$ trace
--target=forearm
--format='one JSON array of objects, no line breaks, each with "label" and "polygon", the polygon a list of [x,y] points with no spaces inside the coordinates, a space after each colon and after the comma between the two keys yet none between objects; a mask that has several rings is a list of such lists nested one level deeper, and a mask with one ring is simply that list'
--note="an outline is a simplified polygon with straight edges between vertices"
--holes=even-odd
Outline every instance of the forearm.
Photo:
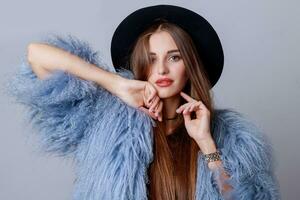
[{"label": "forearm", "polygon": [[219,189],[222,195],[225,196],[226,193],[230,192],[233,188],[231,185],[226,183],[226,180],[229,179],[229,176],[224,169],[222,163],[222,161],[213,161],[215,162],[210,162],[208,165],[209,169],[213,171],[215,170],[215,176],[217,183],[219,187]]},{"label": "forearm", "polygon": [[110,92],[118,96],[125,86],[128,80],[124,78],[115,73],[109,72],[99,67],[87,62],[81,58],[55,46],[39,43],[33,43],[28,46],[28,59],[31,65],[34,72],[41,78],[43,78],[51,72],[55,70],[62,70],[75,75],[81,78],[86,80],[90,80],[95,82]]},{"label": "forearm", "polygon": [[[211,162],[208,163],[208,167],[210,170],[215,172],[217,176],[214,178],[217,178],[217,182],[220,190],[222,194],[225,194],[227,192],[228,192],[233,189],[231,185],[225,183],[225,182],[229,177],[224,168],[223,167],[222,162],[220,159],[219,161],[215,161]],[[201,150],[203,154],[207,154],[215,152],[217,149],[214,141],[212,140],[214,139],[210,139],[206,141],[198,141],[197,143],[201,149]],[[219,173],[216,173],[217,172]]]},{"label": "forearm", "polygon": [[127,79],[123,77],[118,75],[118,74],[107,71],[97,66],[86,62],[80,58],[75,56],[74,58],[70,59],[70,66],[66,70],[70,73],[75,75],[81,78],[86,80],[90,80],[95,82],[105,89],[112,93],[113,94],[120,97],[122,91],[124,91],[125,87],[126,86],[128,81]]}]

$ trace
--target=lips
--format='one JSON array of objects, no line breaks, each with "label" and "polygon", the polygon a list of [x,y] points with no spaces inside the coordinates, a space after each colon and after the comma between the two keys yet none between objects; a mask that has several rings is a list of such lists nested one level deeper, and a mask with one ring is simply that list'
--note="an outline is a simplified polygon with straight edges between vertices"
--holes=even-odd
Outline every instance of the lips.
[{"label": "lips", "polygon": [[160,79],[156,81],[156,84],[161,87],[166,87],[172,84],[173,80],[172,80],[168,78],[162,78],[164,79]]},{"label": "lips", "polygon": [[159,79],[155,82],[157,83],[168,82],[173,82],[173,80],[168,78],[161,78],[163,79]]},{"label": "lips", "polygon": [[171,82],[160,82],[155,84],[159,85],[157,86],[163,87],[167,87],[171,85],[173,83]]}]

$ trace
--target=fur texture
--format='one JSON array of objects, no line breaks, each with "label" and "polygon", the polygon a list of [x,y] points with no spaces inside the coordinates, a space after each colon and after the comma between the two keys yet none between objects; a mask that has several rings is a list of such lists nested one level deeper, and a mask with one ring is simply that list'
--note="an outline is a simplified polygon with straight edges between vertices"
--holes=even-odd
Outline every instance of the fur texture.
[{"label": "fur texture", "polygon": [[[156,125],[154,120],[141,111],[126,104],[118,98],[91,81],[83,80],[71,74],[58,70],[45,80],[38,79],[27,62],[23,61],[14,75],[6,86],[7,91],[17,102],[26,106],[27,110],[25,119],[32,124],[33,130],[37,131],[40,139],[41,149],[46,152],[60,156],[71,156],[76,163],[76,179],[73,196],[73,200],[85,200],[128,199],[140,200],[147,199],[146,184],[148,180],[147,173],[147,168],[153,159],[153,134],[152,127]],[[245,200],[275,200],[280,199],[278,182],[274,174],[273,157],[273,152],[271,144],[265,135],[253,124],[238,112],[231,109],[216,109],[216,115],[212,123],[212,134],[218,148],[222,154],[223,166],[230,175],[228,182],[234,189],[229,193],[220,195],[219,188],[220,170],[213,171],[209,170],[201,154],[198,154],[198,168],[196,190],[196,198],[208,200],[234,199]],[[107,65],[99,58],[98,53],[92,50],[89,44],[71,36],[63,37],[55,35],[42,41],[66,50],[97,66],[125,77],[133,79],[132,73],[127,70],[120,70],[116,72],[112,66]]]}]

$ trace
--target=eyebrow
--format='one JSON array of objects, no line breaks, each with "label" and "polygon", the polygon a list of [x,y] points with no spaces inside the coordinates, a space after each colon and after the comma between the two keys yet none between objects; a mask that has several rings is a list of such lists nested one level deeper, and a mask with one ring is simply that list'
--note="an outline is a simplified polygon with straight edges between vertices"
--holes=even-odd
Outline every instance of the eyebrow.
[{"label": "eyebrow", "polygon": [[[170,50],[166,53],[168,54],[176,52],[181,52],[177,49],[172,49],[174,50]],[[155,53],[151,52],[150,51],[150,55],[155,55]]]}]

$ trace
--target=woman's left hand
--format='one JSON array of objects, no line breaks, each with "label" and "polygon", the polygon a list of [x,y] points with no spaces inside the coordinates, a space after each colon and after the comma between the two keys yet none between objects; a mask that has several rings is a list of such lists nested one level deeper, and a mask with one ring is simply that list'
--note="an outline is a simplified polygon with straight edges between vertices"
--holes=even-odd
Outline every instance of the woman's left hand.
[{"label": "woman's left hand", "polygon": [[[202,101],[198,101],[194,99],[182,91],[180,94],[187,102],[179,107],[176,111],[177,113],[181,113],[183,114],[185,126],[188,133],[196,142],[211,140],[212,138],[210,130],[210,112],[206,107]],[[191,114],[192,112],[196,112],[196,117],[195,119],[191,119]]]}]

